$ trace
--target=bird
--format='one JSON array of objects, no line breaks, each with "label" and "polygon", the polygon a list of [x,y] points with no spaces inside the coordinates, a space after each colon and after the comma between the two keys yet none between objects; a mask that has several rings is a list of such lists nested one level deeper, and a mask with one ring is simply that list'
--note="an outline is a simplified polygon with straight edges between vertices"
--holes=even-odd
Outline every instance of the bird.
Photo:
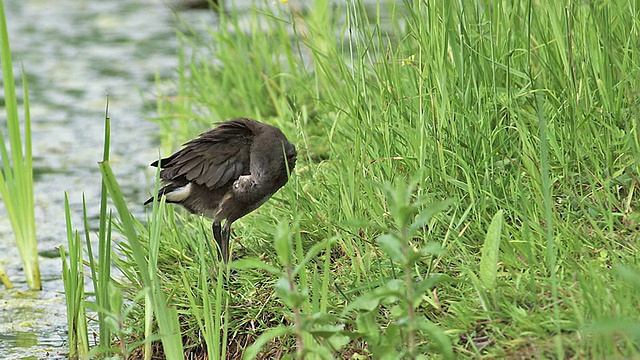
[{"label": "bird", "polygon": [[282,187],[286,184],[295,166],[297,154],[295,147],[278,128],[249,118],[238,118],[217,123],[214,128],[185,143],[182,148],[170,156],[155,161],[149,166],[160,167],[160,179],[163,185],[155,197],[150,197],[144,204],[146,205],[163,196],[166,202],[180,205],[192,213],[213,219],[212,228],[213,237],[218,246],[220,259],[226,264],[229,260],[229,241],[232,223],[240,218],[257,209]]}]

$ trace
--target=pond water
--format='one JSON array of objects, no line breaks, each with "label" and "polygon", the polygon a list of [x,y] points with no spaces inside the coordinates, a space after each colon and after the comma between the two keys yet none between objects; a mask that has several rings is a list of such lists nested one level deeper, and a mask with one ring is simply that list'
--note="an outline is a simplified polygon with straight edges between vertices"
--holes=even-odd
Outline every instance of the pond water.
[{"label": "pond water", "polygon": [[[111,163],[132,210],[143,214],[142,202],[153,185],[153,171],[149,172],[148,165],[157,155],[157,127],[147,119],[155,114],[153,104],[156,74],[162,81],[173,80],[178,62],[175,16],[162,0],[25,0],[5,2],[16,79],[20,79],[20,66],[24,66],[29,82],[33,140],[36,216],[43,290],[39,292],[28,291],[4,206],[0,200],[0,261],[17,288],[10,291],[0,289],[0,358],[36,359],[43,358],[64,358],[66,335],[66,313],[61,276],[61,263],[57,248],[62,244],[66,249],[66,237],[64,211],[64,191],[68,193],[73,213],[74,226],[81,230],[82,198],[84,193],[90,215],[96,216],[99,207],[100,177],[97,163],[102,157],[104,118],[107,93],[109,97],[109,114],[112,120]],[[180,17],[188,22],[202,24],[215,22],[215,16],[207,10],[181,12]],[[0,113],[0,124],[6,130],[4,109]]]}]

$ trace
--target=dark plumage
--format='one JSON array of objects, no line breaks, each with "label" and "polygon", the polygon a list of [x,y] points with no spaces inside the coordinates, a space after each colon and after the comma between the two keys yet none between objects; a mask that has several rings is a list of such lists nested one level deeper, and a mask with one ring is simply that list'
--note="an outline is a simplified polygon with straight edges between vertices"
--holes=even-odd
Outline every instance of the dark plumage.
[{"label": "dark plumage", "polygon": [[[222,259],[227,262],[229,258],[229,239],[231,224],[236,220],[256,209],[265,202],[286,183],[296,161],[296,149],[278,128],[250,119],[240,118],[219,123],[213,129],[186,143],[184,147],[169,157],[153,162],[150,166],[161,167],[160,177],[165,185],[159,191],[158,196],[165,196],[166,202],[180,204],[192,213],[200,214],[213,219],[212,231],[219,248]],[[153,197],[146,201],[145,205],[153,201]]]}]

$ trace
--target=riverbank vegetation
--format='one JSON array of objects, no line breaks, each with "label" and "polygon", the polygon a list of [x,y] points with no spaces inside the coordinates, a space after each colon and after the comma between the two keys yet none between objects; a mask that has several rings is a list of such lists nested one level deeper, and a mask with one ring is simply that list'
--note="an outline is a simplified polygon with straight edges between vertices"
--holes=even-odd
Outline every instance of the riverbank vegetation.
[{"label": "riverbank vegetation", "polygon": [[[100,166],[117,213],[102,213],[126,239],[118,243],[114,261],[121,273],[113,283],[104,276],[94,284],[101,302],[91,306],[101,315],[100,336],[106,339],[93,353],[116,352],[131,358],[180,352],[191,358],[384,358],[631,358],[640,356],[640,318],[637,307],[640,298],[639,239],[640,79],[640,9],[632,2],[544,3],[533,1],[386,2],[371,5],[317,1],[305,8],[283,0],[259,5],[251,14],[224,13],[207,34],[191,32],[185,23],[181,31],[182,55],[175,90],[159,95],[157,104],[160,141],[165,155],[216,122],[237,117],[249,117],[278,126],[298,148],[298,163],[291,181],[257,211],[237,222],[232,237],[234,260],[228,270],[218,263],[210,239],[210,221],[155,203],[146,220],[132,217],[122,196],[106,160]],[[110,239],[109,221],[101,225],[100,235]],[[107,267],[92,273],[95,280],[109,271]]]}]

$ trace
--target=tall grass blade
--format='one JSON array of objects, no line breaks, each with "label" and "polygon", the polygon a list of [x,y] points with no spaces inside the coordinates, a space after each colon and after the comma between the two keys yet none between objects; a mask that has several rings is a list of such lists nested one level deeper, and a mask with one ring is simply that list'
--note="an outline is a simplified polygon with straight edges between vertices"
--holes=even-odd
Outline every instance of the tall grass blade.
[{"label": "tall grass blade", "polygon": [[[5,103],[5,107],[10,146],[10,151],[7,150],[4,132],[0,131],[0,151],[2,166],[0,173],[0,194],[5,204],[8,213],[23,266],[28,286],[33,290],[41,290],[41,284],[36,235],[34,209],[31,133],[31,123],[29,109],[28,90],[26,78],[23,70],[24,114],[24,131],[21,135],[20,124],[8,33],[3,1],[0,0],[0,46]],[[22,136],[24,136],[24,148],[23,145]]]},{"label": "tall grass blade", "polygon": [[[111,233],[110,228],[111,212],[107,210],[107,189],[103,179],[101,182],[101,194],[99,215],[98,246],[98,264],[99,268],[98,277],[98,283],[96,288],[96,301],[99,306],[105,309],[110,309],[109,298],[109,286],[111,282]],[[109,98],[107,95],[107,100],[105,108],[104,142],[103,155],[103,161],[109,161],[110,148],[111,122],[109,115]],[[99,313],[98,317],[100,333],[100,347],[106,347],[110,346],[111,338],[110,329],[106,322],[106,315]]]},{"label": "tall grass blade", "polygon": [[[89,230],[90,229],[87,216],[86,205],[83,197],[83,206],[85,237],[86,246],[91,272],[91,276],[95,292],[95,299],[97,308],[102,310],[98,311],[99,347],[103,349],[108,349],[111,345],[111,328],[107,323],[108,314],[105,309],[111,309],[110,299],[111,273],[111,222],[111,213],[107,211],[107,190],[103,180],[102,184],[99,215],[98,244],[98,255],[97,259],[95,258]],[[110,143],[109,96],[107,96],[105,111],[103,161],[109,161]]]},{"label": "tall grass blade", "polygon": [[557,252],[554,234],[553,211],[553,201],[551,195],[551,184],[549,150],[548,126],[546,117],[543,106],[544,102],[544,97],[542,91],[536,91],[536,112],[539,124],[540,152],[540,168],[544,223],[544,232],[546,240],[547,256],[546,258],[548,270],[550,277],[555,323],[557,333],[555,337],[556,345],[555,350],[558,358],[564,358],[563,354],[564,350],[562,345],[561,328],[560,324],[561,320],[560,309],[558,303],[558,288],[556,268],[557,262]]}]

